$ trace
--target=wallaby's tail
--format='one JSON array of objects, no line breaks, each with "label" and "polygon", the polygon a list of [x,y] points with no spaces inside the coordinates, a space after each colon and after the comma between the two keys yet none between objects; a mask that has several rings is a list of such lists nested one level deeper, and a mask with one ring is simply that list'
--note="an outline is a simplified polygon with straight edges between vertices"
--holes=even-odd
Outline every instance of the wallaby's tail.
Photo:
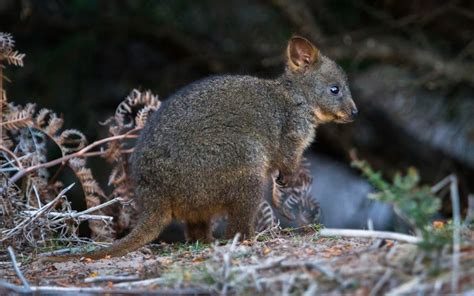
[{"label": "wallaby's tail", "polygon": [[53,256],[45,257],[40,259],[41,262],[61,262],[84,257],[94,259],[101,259],[107,256],[115,257],[124,255],[143,246],[157,238],[160,233],[170,221],[171,217],[170,213],[161,213],[159,215],[145,211],[132,231],[126,236],[112,244],[111,246],[88,253],[73,255]]}]

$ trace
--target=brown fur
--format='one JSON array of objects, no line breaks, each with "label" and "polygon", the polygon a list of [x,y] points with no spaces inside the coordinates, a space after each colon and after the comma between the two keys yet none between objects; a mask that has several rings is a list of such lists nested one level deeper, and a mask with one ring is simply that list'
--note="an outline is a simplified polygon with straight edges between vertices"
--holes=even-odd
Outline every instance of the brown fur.
[{"label": "brown fur", "polygon": [[[340,67],[319,52],[313,44],[301,37],[292,37],[289,42],[287,50],[287,69],[281,76],[271,81],[248,76],[216,76],[196,82],[182,89],[169,98],[152,116],[142,132],[132,157],[132,169],[138,203],[142,208],[140,220],[129,235],[117,241],[110,247],[83,255],[95,259],[109,256],[120,256],[138,248],[155,239],[167,224],[173,219],[183,220],[186,224],[186,237],[190,240],[212,241],[211,220],[217,215],[228,214],[227,238],[239,233],[243,239],[254,236],[254,218],[263,194],[264,187],[273,172],[279,171],[282,180],[291,175],[298,166],[304,150],[312,141],[318,124],[331,121],[344,122],[351,121],[356,109],[349,90],[345,74]],[[64,261],[73,256],[51,257],[49,261]],[[341,93],[335,96],[328,89],[336,84]]]}]

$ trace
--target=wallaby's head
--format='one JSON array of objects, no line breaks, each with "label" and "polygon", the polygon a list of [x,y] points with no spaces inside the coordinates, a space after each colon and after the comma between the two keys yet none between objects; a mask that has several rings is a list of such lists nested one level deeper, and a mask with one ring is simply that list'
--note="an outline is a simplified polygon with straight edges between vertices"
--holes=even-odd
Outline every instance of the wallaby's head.
[{"label": "wallaby's head", "polygon": [[352,122],[358,112],[357,108],[352,98],[346,75],[340,66],[330,59],[321,54],[317,48],[308,40],[302,37],[295,36],[290,39],[287,48],[287,65],[286,76],[292,80],[294,86],[298,88],[297,93],[303,96],[304,100],[313,107],[314,112],[317,122],[321,123],[334,121],[340,123]]}]

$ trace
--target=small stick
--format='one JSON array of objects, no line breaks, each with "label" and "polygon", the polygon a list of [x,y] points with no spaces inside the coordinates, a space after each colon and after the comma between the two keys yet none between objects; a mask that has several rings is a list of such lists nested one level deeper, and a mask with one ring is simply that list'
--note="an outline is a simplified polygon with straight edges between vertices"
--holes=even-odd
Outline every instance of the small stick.
[{"label": "small stick", "polygon": [[85,278],[84,281],[86,283],[93,283],[106,281],[115,282],[127,282],[139,280],[139,277],[135,275],[130,275],[132,276],[101,276]]},{"label": "small stick", "polygon": [[431,191],[432,193],[436,193],[440,191],[442,189],[448,185],[452,182],[452,178],[456,176],[452,175],[453,174],[447,176],[439,182],[431,187]]},{"label": "small stick", "polygon": [[459,270],[460,252],[460,227],[461,221],[459,195],[457,183],[457,177],[454,175],[452,175],[450,188],[452,205],[452,211],[454,228],[453,231],[453,251],[452,262],[453,268],[451,284],[451,293],[457,293],[458,289]]},{"label": "small stick", "polygon": [[108,206],[117,202],[121,202],[125,200],[124,199],[120,197],[117,197],[113,199],[104,203],[98,205],[85,210],[74,214],[74,217],[79,217],[77,216],[85,215],[90,213]]},{"label": "small stick", "polygon": [[4,151],[6,153],[11,156],[14,161],[18,164],[18,168],[20,169],[24,169],[24,168],[21,162],[18,158],[13,152],[2,145],[0,145],[0,150]]},{"label": "small stick", "polygon": [[39,258],[40,257],[54,256],[73,252],[82,250],[84,248],[79,247],[75,247],[73,248],[67,248],[55,250],[50,252],[46,252],[38,254]]},{"label": "small stick", "polygon": [[325,228],[320,230],[319,235],[323,237],[343,236],[344,237],[357,237],[374,238],[395,240],[402,241],[409,243],[416,244],[421,242],[421,239],[418,237],[405,234],[398,233],[386,231],[372,231],[368,230],[348,229],[337,229]]},{"label": "small stick", "polygon": [[[47,213],[48,218],[49,217],[54,218],[79,219],[79,221],[88,220],[106,220],[110,221],[113,220],[113,217],[104,215],[80,215],[79,216],[77,212],[65,213],[54,212],[51,212]],[[28,215],[33,216],[38,211],[34,211],[28,210],[21,212]]]},{"label": "small stick", "polygon": [[8,230],[4,232],[4,237],[0,238],[0,242],[4,241],[11,237],[15,232],[24,227],[30,224],[45,213],[47,211],[53,207],[62,196],[73,187],[75,183],[72,183],[72,184],[65,188],[51,201],[40,209],[36,210],[34,214],[21,222],[15,228]]},{"label": "small stick", "polygon": [[15,256],[13,248],[10,246],[9,245],[7,249],[11,259],[13,266],[14,269],[17,275],[20,279],[25,289],[31,291],[30,285],[29,284],[25,277],[23,275],[21,271],[18,266],[18,264],[16,260],[16,256]]},{"label": "small stick", "polygon": [[393,269],[389,268],[380,279],[373,288],[369,295],[370,296],[374,296],[378,295],[379,292],[385,283],[389,280],[393,273]]},{"label": "small stick", "polygon": [[145,280],[135,281],[123,283],[119,283],[114,285],[114,287],[121,288],[128,287],[126,288],[141,286],[161,285],[167,283],[168,280],[162,277],[158,277],[158,278],[147,279]]}]

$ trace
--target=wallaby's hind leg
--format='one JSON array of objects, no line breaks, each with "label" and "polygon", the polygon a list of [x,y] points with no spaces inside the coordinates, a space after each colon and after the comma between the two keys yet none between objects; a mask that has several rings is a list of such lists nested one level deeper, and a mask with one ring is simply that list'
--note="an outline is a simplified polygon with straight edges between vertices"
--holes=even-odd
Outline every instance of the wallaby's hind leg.
[{"label": "wallaby's hind leg", "polygon": [[210,243],[214,241],[214,239],[212,235],[212,227],[211,222],[212,221],[208,220],[207,221],[191,222],[187,221],[186,224],[186,228],[185,232],[186,240],[191,242],[198,241],[208,243]]},{"label": "wallaby's hind leg", "polygon": [[248,239],[254,236],[255,232],[254,226],[257,209],[263,197],[263,186],[264,182],[258,177],[248,177],[239,180],[234,183],[239,185],[228,192],[231,195],[227,197],[229,199],[229,203],[227,207],[228,219],[228,223],[226,231],[226,238],[231,239],[238,233],[240,233],[240,240]]}]

